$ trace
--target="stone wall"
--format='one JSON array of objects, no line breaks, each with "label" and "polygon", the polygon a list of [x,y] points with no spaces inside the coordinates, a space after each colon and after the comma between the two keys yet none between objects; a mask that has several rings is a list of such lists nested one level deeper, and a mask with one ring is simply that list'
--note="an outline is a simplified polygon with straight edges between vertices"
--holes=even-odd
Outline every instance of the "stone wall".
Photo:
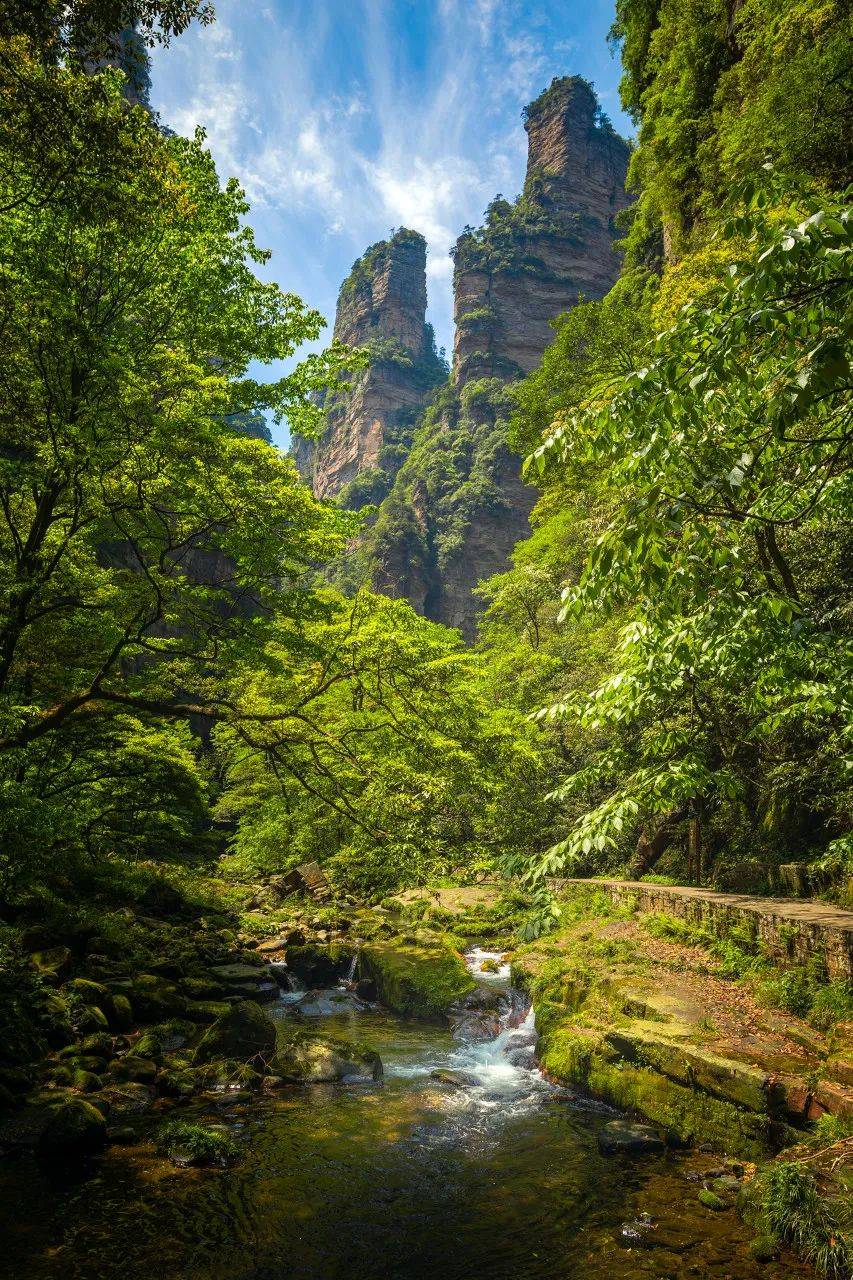
[{"label": "stone wall", "polygon": [[811,960],[824,958],[829,978],[853,981],[853,912],[819,902],[718,893],[700,888],[658,885],[627,881],[566,879],[548,881],[554,890],[594,886],[607,892],[616,903],[634,902],[641,912],[666,914],[699,925],[720,937],[725,937],[733,931],[747,929],[781,966],[804,965]]}]

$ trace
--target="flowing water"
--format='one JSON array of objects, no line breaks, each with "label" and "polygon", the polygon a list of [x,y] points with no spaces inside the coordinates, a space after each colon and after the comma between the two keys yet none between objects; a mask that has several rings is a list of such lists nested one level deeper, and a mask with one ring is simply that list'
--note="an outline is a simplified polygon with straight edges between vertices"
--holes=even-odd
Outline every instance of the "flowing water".
[{"label": "flowing water", "polygon": [[[138,1142],[110,1149],[94,1176],[74,1187],[50,1186],[25,1159],[0,1175],[0,1274],[22,1280],[378,1280],[625,1280],[635,1277],[680,1280],[786,1280],[811,1275],[789,1259],[760,1267],[745,1255],[750,1236],[732,1211],[713,1213],[698,1204],[699,1175],[714,1159],[686,1154],[633,1158],[600,1156],[595,1135],[613,1113],[550,1086],[533,1066],[534,1018],[509,988],[508,971],[495,955],[476,949],[468,961],[479,983],[494,993],[498,1035],[482,1040],[488,1025],[467,1021],[454,1036],[443,1026],[408,1022],[360,1002],[344,988],[315,993],[289,989],[272,1009],[276,1018],[364,1042],[378,1050],[385,1066],[385,1080],[375,1085],[294,1087],[247,1105],[225,1095],[210,1114],[244,1144],[245,1157],[231,1170],[176,1169],[153,1152],[151,1115],[138,1117]],[[434,1071],[457,1072],[456,1085],[433,1078]],[[181,1116],[203,1119],[206,1113],[184,1107]]]}]

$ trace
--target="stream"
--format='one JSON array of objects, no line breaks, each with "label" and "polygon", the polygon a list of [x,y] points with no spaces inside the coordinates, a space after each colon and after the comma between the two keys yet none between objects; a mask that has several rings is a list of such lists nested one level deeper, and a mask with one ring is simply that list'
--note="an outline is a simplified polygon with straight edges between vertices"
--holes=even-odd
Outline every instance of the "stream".
[{"label": "stream", "polygon": [[[715,1214],[698,1203],[699,1176],[715,1164],[714,1156],[686,1153],[633,1157],[599,1155],[596,1135],[614,1112],[547,1084],[534,1065],[534,1017],[509,986],[509,972],[498,956],[475,948],[466,959],[478,983],[496,993],[498,1034],[490,1039],[460,1038],[442,1025],[410,1022],[357,1000],[345,983],[320,993],[291,990],[267,1008],[275,1019],[364,1042],[379,1051],[386,1073],[380,1083],[291,1087],[246,1104],[224,1096],[214,1108],[184,1107],[179,1115],[224,1124],[246,1152],[231,1170],[175,1168],[148,1142],[154,1119],[138,1116],[138,1142],[110,1148],[93,1176],[75,1186],[52,1186],[25,1162],[0,1173],[0,1275],[25,1280],[353,1280],[616,1280],[647,1276],[659,1280],[792,1280],[812,1274],[788,1258],[760,1266],[745,1253],[751,1234],[732,1210]],[[432,1072],[460,1073],[440,1081]]]}]

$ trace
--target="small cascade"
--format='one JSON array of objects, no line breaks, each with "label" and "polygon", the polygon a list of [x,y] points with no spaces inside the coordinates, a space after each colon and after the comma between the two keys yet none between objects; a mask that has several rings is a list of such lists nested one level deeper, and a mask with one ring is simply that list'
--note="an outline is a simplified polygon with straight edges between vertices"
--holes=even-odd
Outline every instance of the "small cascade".
[{"label": "small cascade", "polygon": [[449,1056],[450,1067],[476,1079],[477,1085],[465,1092],[468,1099],[490,1109],[509,1106],[514,1110],[538,1104],[550,1087],[537,1068],[535,1058],[536,1032],[534,1011],[511,986],[509,964],[501,952],[491,952],[476,946],[466,956],[466,963],[486,1000],[492,1002],[499,991],[497,1034],[491,1039],[465,1039],[463,1022],[461,1043]]},{"label": "small cascade", "polygon": [[353,984],[357,970],[359,955],[357,950],[352,957],[348,970],[345,976],[341,981],[340,985],[346,988]]},{"label": "small cascade", "polygon": [[290,1004],[297,1002],[305,995],[306,988],[293,972],[288,969],[283,969],[284,984],[281,988],[279,997],[282,1002]]}]

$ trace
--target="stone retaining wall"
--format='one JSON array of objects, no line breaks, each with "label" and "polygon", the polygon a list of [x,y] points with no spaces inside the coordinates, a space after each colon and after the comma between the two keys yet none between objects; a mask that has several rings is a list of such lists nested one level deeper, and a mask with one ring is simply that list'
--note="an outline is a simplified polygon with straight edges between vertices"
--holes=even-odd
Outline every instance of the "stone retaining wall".
[{"label": "stone retaining wall", "polygon": [[748,929],[781,965],[802,965],[814,958],[824,957],[829,978],[853,981],[853,912],[818,902],[721,893],[699,888],[660,885],[629,881],[564,879],[547,882],[554,891],[574,886],[597,887],[608,893],[617,904],[635,901],[639,910],[645,913],[662,913],[695,923],[722,937],[737,929]]}]

